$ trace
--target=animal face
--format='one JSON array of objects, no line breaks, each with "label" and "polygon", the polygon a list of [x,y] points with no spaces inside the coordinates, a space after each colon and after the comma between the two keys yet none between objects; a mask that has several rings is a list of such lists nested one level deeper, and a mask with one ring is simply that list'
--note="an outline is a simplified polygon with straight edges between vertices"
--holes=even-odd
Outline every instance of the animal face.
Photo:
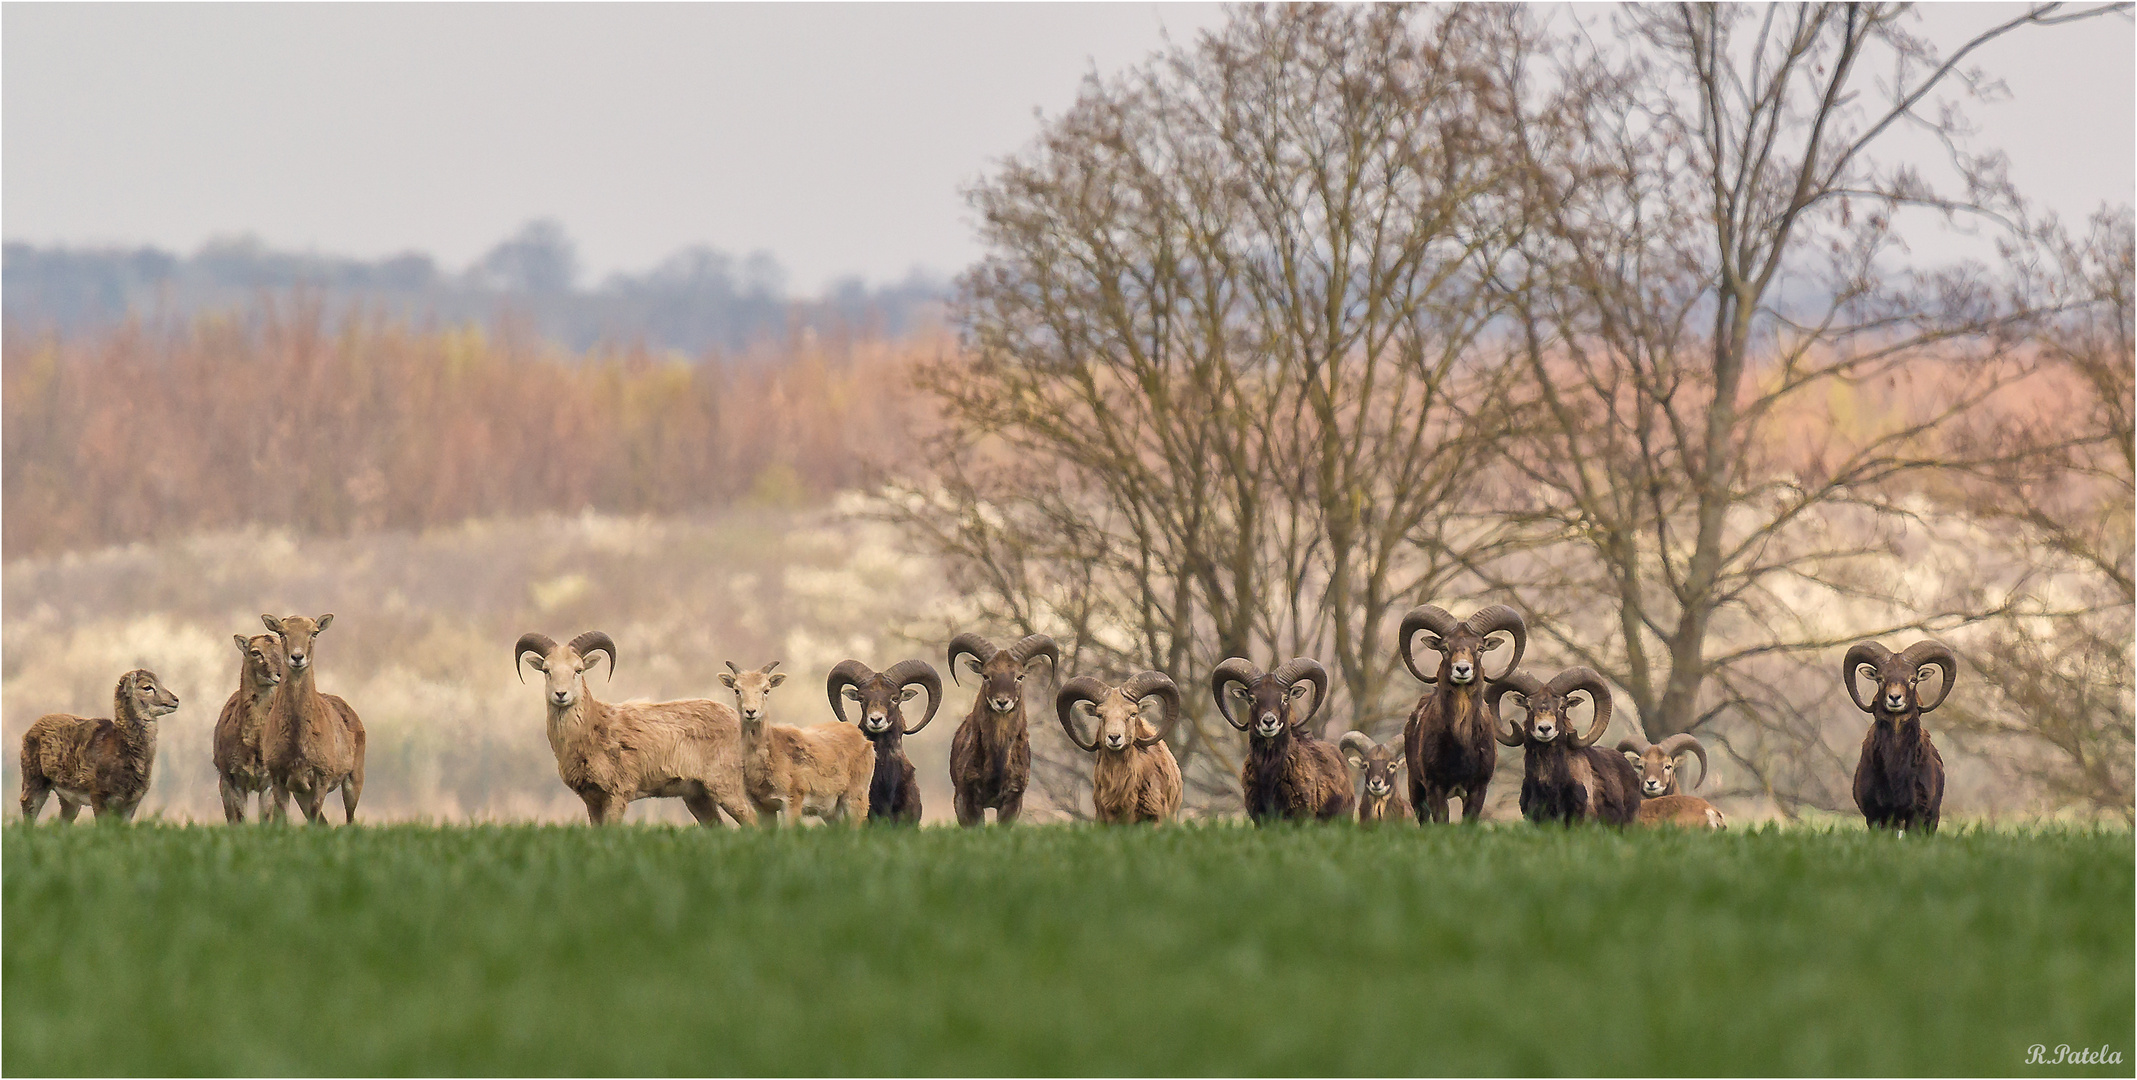
[{"label": "animal face", "polygon": [[1675,776],[1678,755],[1669,753],[1658,746],[1650,748],[1636,757],[1634,762],[1640,773],[1640,780],[1643,797],[1654,798],[1676,793],[1677,789]]},{"label": "animal face", "polygon": [[1118,689],[1106,694],[1103,700],[1093,703],[1092,709],[1098,721],[1097,739],[1101,750],[1120,751],[1128,749],[1138,737],[1147,737],[1143,730],[1141,702],[1129,701]]},{"label": "animal face", "polygon": [[1019,662],[1013,649],[1001,649],[982,664],[972,657],[966,658],[967,665],[982,677],[981,697],[993,713],[999,715],[1014,712],[1022,700],[1022,688],[1028,668],[1028,662]]},{"label": "animal face", "polygon": [[722,673],[719,678],[724,685],[735,693],[738,713],[745,724],[761,724],[768,713],[768,702],[771,691],[783,683],[787,675],[772,671],[781,661],[774,661],[757,670],[742,671],[729,661],[730,673]]},{"label": "animal face", "polygon": [[1246,713],[1250,717],[1249,730],[1254,737],[1265,739],[1276,738],[1310,708],[1311,685],[1304,682],[1285,684],[1272,673],[1267,673],[1250,683],[1234,682],[1228,688],[1234,699],[1233,711]]},{"label": "animal face", "polygon": [[284,678],[286,664],[279,636],[271,634],[249,637],[234,634],[234,641],[243,658],[242,678],[245,685],[264,690],[278,685]]},{"label": "animal face", "polygon": [[842,689],[845,700],[859,704],[859,722],[864,732],[873,735],[887,734],[896,726],[903,728],[902,703],[919,695],[919,688],[909,686],[902,689],[894,685],[883,674],[878,674],[863,684],[848,685]]},{"label": "animal face", "polygon": [[1426,646],[1443,654],[1439,677],[1443,682],[1458,686],[1467,686],[1477,681],[1482,671],[1482,655],[1503,646],[1507,642],[1494,635],[1508,631],[1495,631],[1489,634],[1480,634],[1465,625],[1460,625],[1444,637],[1427,632],[1422,639]]},{"label": "animal face", "polygon": [[155,674],[146,670],[135,670],[126,676],[126,691],[138,715],[152,719],[170,714],[179,707],[179,698],[166,688]]},{"label": "animal face", "polygon": [[301,673],[314,662],[314,645],[316,636],[326,630],[334,618],[332,613],[319,616],[316,620],[300,616],[288,616],[280,618],[263,614],[262,619],[267,629],[279,637],[290,674]]},{"label": "animal face", "polygon": [[1877,689],[1874,700],[1876,711],[1894,715],[1915,711],[1919,705],[1918,685],[1933,666],[1915,667],[1903,653],[1885,656],[1880,663],[1861,662],[1855,670],[1856,677],[1873,682]]},{"label": "animal face", "polygon": [[1405,764],[1399,741],[1378,745],[1365,745],[1360,741],[1345,740],[1343,748],[1346,759],[1353,769],[1363,773],[1366,793],[1375,799],[1383,798],[1396,791],[1396,776]]}]

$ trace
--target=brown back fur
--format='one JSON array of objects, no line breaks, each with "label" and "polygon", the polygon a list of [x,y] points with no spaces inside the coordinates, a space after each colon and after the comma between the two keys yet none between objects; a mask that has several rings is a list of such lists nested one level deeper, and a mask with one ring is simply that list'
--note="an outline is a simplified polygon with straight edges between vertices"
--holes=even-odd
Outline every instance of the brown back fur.
[{"label": "brown back fur", "polygon": [[785,675],[771,672],[775,663],[757,671],[742,671],[729,662],[732,673],[719,675],[721,682],[736,693],[745,789],[763,825],[777,826],[782,811],[793,820],[806,813],[859,825],[867,822],[868,789],[875,765],[875,748],[860,731],[849,725],[834,723],[798,727],[768,723],[770,691],[784,681]]},{"label": "brown back fur", "polygon": [[1634,820],[1642,826],[1672,826],[1721,829],[1726,827],[1726,820],[1722,813],[1706,800],[1697,797],[1675,794],[1642,800]]},{"label": "brown back fur", "polygon": [[152,672],[136,669],[121,677],[114,690],[114,718],[92,718],[66,714],[49,714],[36,721],[24,735],[20,761],[22,776],[21,808],[25,821],[33,821],[52,794],[60,796],[59,819],[71,822],[82,805],[90,805],[100,819],[108,815],[130,821],[151,782],[158,718],[175,710],[179,703]]},{"label": "brown back fur", "polygon": [[591,823],[621,823],[629,802],[648,797],[680,797],[700,824],[717,828],[721,809],[741,824],[755,824],[757,815],[747,796],[742,767],[740,723],[734,708],[705,698],[649,703],[608,704],[593,698],[585,673],[601,653],[589,645],[584,655],[570,643],[559,645],[543,637],[539,648],[528,645],[537,635],[526,635],[516,648],[515,663],[532,662],[545,676],[546,731],[563,783],[583,799]]}]

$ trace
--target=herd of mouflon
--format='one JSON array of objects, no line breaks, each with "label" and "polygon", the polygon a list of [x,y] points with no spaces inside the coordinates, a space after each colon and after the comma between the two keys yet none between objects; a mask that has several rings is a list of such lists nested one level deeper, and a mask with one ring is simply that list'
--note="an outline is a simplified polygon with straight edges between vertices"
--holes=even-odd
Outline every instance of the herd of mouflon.
[{"label": "herd of mouflon", "polygon": [[[1678,733],[1651,744],[1637,734],[1599,748],[1613,713],[1612,691],[1594,670],[1574,666],[1546,680],[1520,668],[1528,633],[1520,613],[1498,604],[1459,620],[1437,606],[1416,607],[1401,620],[1398,655],[1425,688],[1400,737],[1379,743],[1357,730],[1327,743],[1311,724],[1328,697],[1329,675],[1315,659],[1296,657],[1266,670],[1239,656],[1218,663],[1207,682],[1220,716],[1249,738],[1239,782],[1247,814],[1256,824],[1279,820],[1446,823],[1458,798],[1463,822],[1480,820],[1501,746],[1524,749],[1520,809],[1529,821],[1724,827],[1724,815],[1704,799],[1681,793],[1676,771],[1684,754],[1698,757],[1703,784],[1708,754],[1695,735]],[[829,671],[825,690],[836,721],[801,727],[771,722],[772,692],[787,679],[775,662],[718,676],[734,699],[612,703],[595,698],[585,676],[604,657],[612,678],[618,651],[608,634],[591,630],[563,643],[528,632],[512,648],[517,670],[541,673],[547,734],[563,783],[583,800],[592,823],[619,822],[632,800],[679,797],[702,825],[774,823],[804,815],[847,822],[918,823],[921,793],[903,741],[932,722],[944,696],[938,670],[920,658],[899,661],[881,672],[849,659]],[[262,819],[285,820],[292,796],[310,822],[325,823],[327,795],[340,791],[344,822],[353,822],[364,781],[365,731],[353,707],[317,686],[318,642],[335,616],[262,616],[268,634],[233,637],[241,658],[237,684],[214,726],[213,755],[227,821],[241,823],[255,794]],[[1870,827],[1935,831],[1939,820],[1944,766],[1921,721],[1947,698],[1957,673],[1953,651],[1927,639],[1896,653],[1868,640],[1847,649],[1841,671],[1852,702],[1872,717],[1854,777],[1854,800]],[[131,819],[150,785],[158,723],[181,703],[151,670],[132,670],[118,680],[111,718],[52,713],[35,721],[21,741],[22,817],[32,822],[54,794],[62,822],[88,804],[100,818]],[[1142,670],[1115,684],[1088,673],[1066,680],[1055,695],[1055,717],[1074,746],[1092,756],[1093,808],[1101,823],[1166,822],[1181,810],[1182,773],[1166,742],[1182,711],[1181,689],[1167,673]],[[1052,638],[1032,634],[1002,648],[972,632],[949,642],[947,664],[976,678],[978,694],[952,740],[949,768],[959,824],[1017,820],[1031,773],[1024,681],[1043,660],[1049,677],[1062,659]],[[1511,645],[1511,656],[1496,676],[1486,673],[1486,655]],[[1583,730],[1570,711],[1585,701],[1594,713]],[[927,704],[908,725],[907,705],[924,692]],[[1918,692],[1932,670],[1940,676],[1933,698]],[[1420,641],[1437,659],[1419,664]]]}]

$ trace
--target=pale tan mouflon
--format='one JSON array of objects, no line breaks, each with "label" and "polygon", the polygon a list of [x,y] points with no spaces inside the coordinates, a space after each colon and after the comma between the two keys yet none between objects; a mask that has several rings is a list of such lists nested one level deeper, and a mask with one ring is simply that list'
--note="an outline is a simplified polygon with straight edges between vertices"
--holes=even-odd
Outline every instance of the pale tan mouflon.
[{"label": "pale tan mouflon", "polygon": [[745,789],[762,825],[777,827],[782,813],[796,823],[803,814],[862,825],[868,817],[868,791],[875,764],[875,746],[853,726],[834,722],[804,727],[768,723],[770,692],[784,682],[786,675],[774,672],[779,660],[747,672],[728,661],[729,672],[718,677],[736,696]]},{"label": "pale tan mouflon", "polygon": [[1635,733],[1616,744],[1619,751],[1625,753],[1639,771],[1641,802],[1635,818],[1636,823],[1644,826],[1667,825],[1724,829],[1727,823],[1721,812],[1706,800],[1680,793],[1677,776],[1677,759],[1687,753],[1697,755],[1701,773],[1692,786],[1696,788],[1705,782],[1708,764],[1706,749],[1695,736],[1685,732],[1669,736],[1659,743],[1648,744],[1643,735]]},{"label": "pale tan mouflon", "polygon": [[130,822],[149,787],[154,759],[158,719],[176,710],[180,702],[150,670],[133,670],[120,678],[114,692],[114,716],[108,719],[49,713],[33,723],[23,737],[20,762],[22,774],[21,810],[25,821],[34,821],[50,795],[59,796],[58,820],[71,823],[83,805],[90,805],[99,820],[109,817]]},{"label": "pale tan mouflon", "polygon": [[608,704],[593,698],[584,673],[605,653],[613,676],[616,654],[614,642],[603,632],[589,631],[562,645],[539,633],[524,634],[514,646],[515,665],[530,664],[545,674],[546,729],[562,781],[583,800],[591,823],[621,823],[629,802],[650,797],[679,797],[701,825],[717,828],[721,809],[741,824],[754,824],[758,816],[746,793],[742,767],[740,723],[734,708],[708,699]]},{"label": "pale tan mouflon", "polygon": [[324,799],[337,788],[341,791],[346,823],[352,823],[364,782],[366,733],[355,711],[339,696],[319,692],[315,681],[317,637],[330,626],[335,616],[326,613],[315,619],[294,615],[279,618],[262,614],[263,624],[280,639],[287,674],[273,692],[263,737],[263,755],[274,807],[261,816],[285,821],[289,800],[293,795],[309,823],[325,825]]},{"label": "pale tan mouflon", "polygon": [[[1166,740],[1182,712],[1181,692],[1169,677],[1155,670],[1138,673],[1116,688],[1088,675],[1071,680],[1056,695],[1057,718],[1074,745],[1095,755],[1093,774],[1093,802],[1097,820],[1103,823],[1167,822],[1179,812],[1183,793],[1181,772]],[[1078,705],[1088,705],[1099,724],[1088,742],[1078,732],[1075,716]],[[1154,726],[1143,716],[1146,701],[1159,701],[1164,711],[1164,726]]]},{"label": "pale tan mouflon", "polygon": [[286,664],[279,636],[270,633],[251,637],[232,635],[241,657],[238,688],[225,702],[213,732],[213,761],[219,777],[219,788],[227,823],[237,824],[244,821],[248,799],[258,794],[263,818],[271,801],[263,746],[274,693],[286,676]]}]

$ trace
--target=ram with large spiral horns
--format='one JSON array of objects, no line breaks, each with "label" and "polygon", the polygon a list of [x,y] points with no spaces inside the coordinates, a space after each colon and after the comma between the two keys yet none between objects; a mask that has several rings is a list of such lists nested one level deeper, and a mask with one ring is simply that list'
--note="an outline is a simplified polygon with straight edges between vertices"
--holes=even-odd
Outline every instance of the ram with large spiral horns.
[{"label": "ram with large spiral horns", "polygon": [[1050,670],[1059,664],[1059,650],[1052,638],[1042,634],[1030,635],[1000,650],[978,633],[958,634],[949,644],[948,663],[955,683],[961,656],[982,679],[971,710],[954,733],[949,757],[955,812],[961,826],[983,825],[987,808],[994,808],[997,824],[1017,821],[1030,775],[1030,745],[1023,685],[1031,663],[1044,658]]},{"label": "ram with large spiral horns", "polygon": [[[1612,693],[1599,674],[1584,666],[1563,671],[1546,684],[1523,671],[1511,672],[1484,691],[1493,716],[1497,716],[1503,695],[1518,692],[1527,713],[1523,720],[1495,733],[1499,743],[1526,749],[1520,803],[1524,818],[1534,823],[1572,823],[1594,821],[1620,826],[1633,822],[1641,801],[1638,774],[1623,754],[1595,746],[1607,730],[1613,709]],[[1570,713],[1577,695],[1584,695],[1593,703],[1594,717],[1586,732],[1575,733]]]},{"label": "ram with large spiral horns", "polygon": [[[1442,608],[1425,604],[1406,613],[1399,627],[1399,654],[1412,675],[1428,685],[1404,728],[1410,802],[1420,823],[1448,821],[1450,799],[1462,798],[1464,824],[1481,820],[1498,756],[1494,738],[1498,723],[1496,709],[1485,700],[1484,689],[1494,681],[1483,669],[1483,655],[1506,644],[1495,634],[1509,637],[1514,651],[1502,674],[1515,672],[1525,652],[1526,626],[1521,614],[1503,604],[1486,607],[1460,622]],[[1418,667],[1412,645],[1419,633],[1427,635],[1425,645],[1442,655],[1432,674]]]},{"label": "ram with large spiral horns", "polygon": [[[1873,722],[1863,741],[1853,784],[1854,801],[1870,827],[1902,830],[1917,828],[1933,833],[1938,828],[1945,777],[1941,757],[1922,724],[1922,715],[1939,707],[1949,695],[1956,679],[1956,660],[1951,648],[1932,640],[1922,640],[1896,655],[1875,641],[1858,642],[1847,651],[1843,663],[1843,679],[1856,708],[1872,715]],[[1940,685],[1934,699],[1923,701],[1918,688],[1930,670],[1938,671]],[[1877,683],[1876,695],[1866,705],[1857,684],[1863,678]]]},{"label": "ram with large spiral horns", "polygon": [[592,824],[621,823],[629,802],[650,797],[679,797],[701,825],[717,827],[723,809],[740,824],[756,824],[756,811],[745,790],[739,718],[733,708],[710,699],[608,704],[593,697],[584,674],[605,654],[613,677],[617,648],[608,634],[591,630],[562,645],[539,633],[525,633],[514,646],[515,665],[530,664],[545,675],[546,729],[562,781],[583,800]]},{"label": "ram with large spiral horns", "polygon": [[1354,801],[1348,768],[1335,746],[1314,736],[1309,724],[1326,702],[1329,678],[1323,666],[1311,658],[1297,657],[1266,674],[1245,659],[1234,657],[1224,660],[1212,674],[1211,689],[1220,712],[1230,725],[1249,734],[1249,751],[1240,777],[1247,814],[1257,825],[1284,819],[1326,821],[1351,814]]},{"label": "ram with large spiral horns", "polygon": [[[1164,823],[1178,813],[1183,792],[1181,771],[1166,742],[1182,710],[1182,699],[1176,684],[1164,673],[1148,669],[1133,676],[1116,689],[1091,676],[1077,677],[1062,687],[1056,698],[1057,717],[1070,740],[1079,749],[1096,755],[1093,773],[1093,805],[1100,823]],[[1079,705],[1088,705],[1098,724],[1089,742],[1078,731],[1075,715]],[[1155,727],[1142,715],[1146,701],[1160,701],[1164,710],[1164,725]]]},{"label": "ram with large spiral horns", "polygon": [[[859,704],[861,732],[874,744],[876,755],[869,791],[868,819],[871,823],[918,824],[923,808],[914,768],[903,751],[903,737],[920,732],[932,719],[941,704],[942,690],[938,673],[926,662],[916,659],[903,660],[880,674],[858,660],[848,659],[834,667],[827,678],[827,694],[836,718],[849,723],[844,706],[849,700]],[[928,702],[925,714],[917,725],[905,726],[902,705],[917,695],[916,687],[926,690]]]}]

